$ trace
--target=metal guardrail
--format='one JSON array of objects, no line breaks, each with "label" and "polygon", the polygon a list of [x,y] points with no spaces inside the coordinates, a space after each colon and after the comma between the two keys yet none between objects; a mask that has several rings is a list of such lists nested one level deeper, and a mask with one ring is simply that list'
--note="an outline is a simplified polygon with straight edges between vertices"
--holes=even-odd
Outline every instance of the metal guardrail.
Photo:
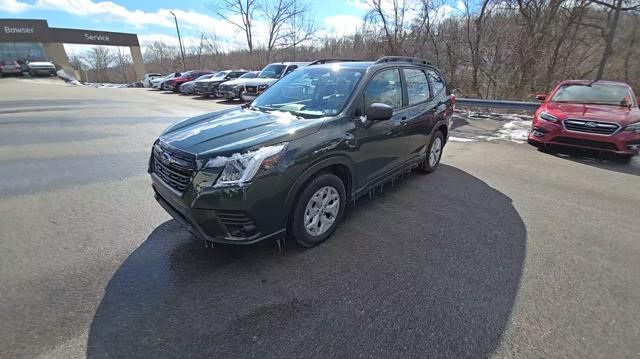
[{"label": "metal guardrail", "polygon": [[460,98],[456,98],[456,106],[467,107],[492,108],[500,109],[519,110],[534,112],[542,103],[536,102],[510,101],[504,100],[490,100],[480,99]]}]

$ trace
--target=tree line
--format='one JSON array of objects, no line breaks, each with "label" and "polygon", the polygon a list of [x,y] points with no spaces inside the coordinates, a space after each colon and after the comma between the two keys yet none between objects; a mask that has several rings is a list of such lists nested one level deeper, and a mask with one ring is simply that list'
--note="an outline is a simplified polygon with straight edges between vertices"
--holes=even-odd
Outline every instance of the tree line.
[{"label": "tree line", "polygon": [[[640,85],[639,39],[640,33],[640,0],[459,0],[455,8],[444,0],[364,0],[362,5],[368,10],[354,34],[340,37],[328,35],[314,18],[311,5],[304,0],[220,0],[210,11],[227,22],[242,39],[244,47],[226,51],[222,49],[221,37],[214,33],[202,33],[198,43],[187,46],[185,56],[186,68],[214,70],[233,68],[259,69],[271,61],[306,61],[322,58],[374,59],[387,55],[411,56],[427,59],[443,71],[450,87],[455,88],[466,97],[505,99],[528,99],[535,93],[549,90],[562,79],[609,79],[626,81],[636,88]],[[142,44],[147,71],[165,72],[183,68],[179,48],[161,41]],[[112,52],[108,63],[94,52],[84,61],[95,72],[124,74],[131,60]],[[259,24],[262,28],[261,41],[257,41],[256,29]]]}]

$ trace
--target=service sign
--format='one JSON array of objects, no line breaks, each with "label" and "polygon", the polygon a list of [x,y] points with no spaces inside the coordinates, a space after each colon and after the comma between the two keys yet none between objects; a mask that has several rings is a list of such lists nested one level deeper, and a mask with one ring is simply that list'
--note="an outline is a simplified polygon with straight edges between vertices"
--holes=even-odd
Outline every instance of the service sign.
[{"label": "service sign", "polygon": [[94,45],[131,46],[139,46],[139,42],[136,34],[74,29],[50,28],[46,20],[12,19],[0,19],[0,42],[26,42],[55,43],[86,44]]}]

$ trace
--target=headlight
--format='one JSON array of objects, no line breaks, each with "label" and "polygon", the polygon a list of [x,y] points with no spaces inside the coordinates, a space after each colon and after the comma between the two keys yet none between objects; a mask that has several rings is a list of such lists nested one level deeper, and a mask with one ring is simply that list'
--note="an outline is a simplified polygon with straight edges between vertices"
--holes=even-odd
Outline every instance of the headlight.
[{"label": "headlight", "polygon": [[258,85],[257,88],[258,90],[262,90],[262,91],[266,89],[269,86],[265,84],[261,85]]},{"label": "headlight", "polygon": [[640,133],[640,122],[636,122],[636,123],[631,124],[627,126],[624,130],[624,131],[628,131],[638,133]]},{"label": "headlight", "polygon": [[263,175],[271,172],[286,149],[287,143],[283,143],[275,145],[263,147],[255,151],[252,151],[241,154],[237,153],[229,157],[218,157],[210,159],[204,167],[220,167],[224,165],[224,169],[220,175],[215,185],[217,187],[233,185],[242,185],[252,180],[254,177]]},{"label": "headlight", "polygon": [[557,117],[556,117],[544,111],[539,114],[539,118],[550,122],[558,122]]}]

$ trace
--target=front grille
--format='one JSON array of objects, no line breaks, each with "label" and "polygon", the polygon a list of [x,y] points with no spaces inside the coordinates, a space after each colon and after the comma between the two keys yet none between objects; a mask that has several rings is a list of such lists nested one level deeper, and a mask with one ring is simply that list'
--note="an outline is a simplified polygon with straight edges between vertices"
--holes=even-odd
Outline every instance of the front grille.
[{"label": "front grille", "polygon": [[612,150],[617,150],[617,146],[613,143],[598,141],[587,140],[567,137],[556,137],[553,142],[561,144],[580,146],[599,149]]},{"label": "front grille", "polygon": [[152,172],[156,174],[161,180],[174,189],[182,193],[190,183],[196,164],[194,155],[172,148],[158,141],[153,147],[152,164]]},{"label": "front grille", "polygon": [[620,127],[619,125],[614,123],[594,121],[573,119],[568,119],[562,122],[566,130],[570,131],[581,132],[604,135],[610,135],[616,132]]},{"label": "front grille", "polygon": [[257,93],[257,86],[245,86],[245,92],[248,93]]}]

